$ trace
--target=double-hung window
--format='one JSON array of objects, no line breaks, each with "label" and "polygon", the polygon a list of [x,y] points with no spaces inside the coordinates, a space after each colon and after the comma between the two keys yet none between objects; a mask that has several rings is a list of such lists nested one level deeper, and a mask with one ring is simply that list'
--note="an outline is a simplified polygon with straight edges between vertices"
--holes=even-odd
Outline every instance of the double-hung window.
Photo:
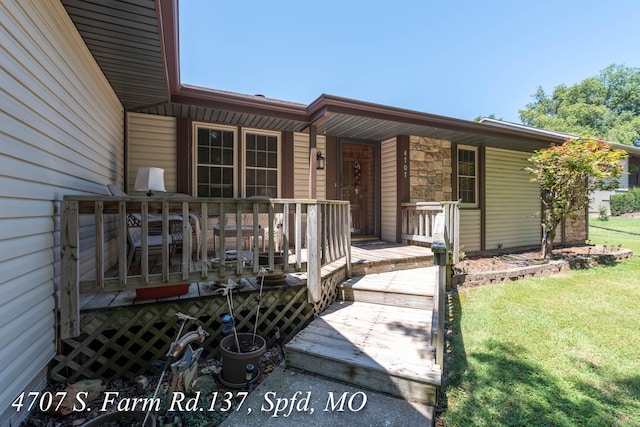
[{"label": "double-hung window", "polygon": [[280,133],[263,131],[243,130],[244,148],[244,197],[259,196],[265,196],[271,198],[275,198],[279,197],[279,191],[278,181],[279,169]]},{"label": "double-hung window", "polygon": [[218,197],[231,198],[236,196],[236,182],[234,170],[236,162],[236,133],[235,128],[219,127],[198,126],[196,134],[196,185],[198,197]]},{"label": "double-hung window", "polygon": [[195,178],[198,197],[222,197],[226,198],[239,197],[264,196],[271,198],[279,198],[280,140],[280,133],[253,129],[243,129],[239,140],[237,128],[228,126],[203,124],[201,123],[194,126],[196,153],[196,167]]},{"label": "double-hung window", "polygon": [[458,177],[457,181],[458,187],[458,196],[462,201],[462,207],[478,207],[478,150],[474,147],[464,147],[460,146],[457,151],[457,165]]}]

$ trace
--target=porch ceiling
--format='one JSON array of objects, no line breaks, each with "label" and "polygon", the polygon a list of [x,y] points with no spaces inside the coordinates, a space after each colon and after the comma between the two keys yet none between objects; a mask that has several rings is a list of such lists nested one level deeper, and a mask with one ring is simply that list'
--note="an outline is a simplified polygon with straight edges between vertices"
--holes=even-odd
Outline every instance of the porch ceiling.
[{"label": "porch ceiling", "polygon": [[381,141],[400,135],[409,135],[448,140],[460,144],[476,146],[487,146],[522,151],[531,151],[545,147],[549,145],[549,141],[536,141],[518,136],[506,136],[486,134],[482,134],[426,125],[408,123],[344,114],[332,114],[327,121],[317,128],[318,134],[335,135],[344,138]]},{"label": "porch ceiling", "polygon": [[159,26],[157,2],[150,0],[120,0],[116,1],[100,0],[62,0],[62,3],[88,48],[123,105],[127,109],[167,102],[169,98],[169,93]]}]

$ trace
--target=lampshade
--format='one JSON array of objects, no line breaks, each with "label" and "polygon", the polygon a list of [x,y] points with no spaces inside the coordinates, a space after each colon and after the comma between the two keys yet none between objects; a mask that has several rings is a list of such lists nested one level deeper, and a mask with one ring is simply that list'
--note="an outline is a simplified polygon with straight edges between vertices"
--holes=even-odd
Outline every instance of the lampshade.
[{"label": "lampshade", "polygon": [[146,191],[148,196],[152,196],[154,191],[166,192],[164,181],[164,169],[155,167],[140,167],[137,172],[137,174],[134,189],[138,191]]}]

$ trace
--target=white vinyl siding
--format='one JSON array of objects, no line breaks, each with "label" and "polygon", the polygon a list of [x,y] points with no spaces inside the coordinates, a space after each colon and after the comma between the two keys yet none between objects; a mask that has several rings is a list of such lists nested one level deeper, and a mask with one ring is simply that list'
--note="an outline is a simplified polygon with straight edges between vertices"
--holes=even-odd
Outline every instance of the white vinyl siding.
[{"label": "white vinyl siding", "polygon": [[381,143],[381,239],[384,241],[395,242],[397,229],[398,205],[397,178],[398,180],[397,149],[397,142],[396,138],[392,138]]},{"label": "white vinyl siding", "polygon": [[125,191],[130,194],[139,195],[143,193],[134,191],[134,185],[138,168],[145,166],[158,167],[164,169],[165,189],[169,192],[176,192],[177,184],[177,172],[176,159],[177,155],[176,140],[176,119],[172,117],[133,113],[127,113],[127,120],[128,168],[127,185]]},{"label": "white vinyl siding", "polygon": [[[106,194],[106,185],[110,181],[122,186],[124,173],[123,132],[123,110],[118,100],[76,30],[59,1],[3,1],[0,5],[0,30],[2,65],[0,69],[0,120],[2,124],[0,164],[0,272],[0,335],[3,344],[0,353],[0,384],[0,426],[19,425],[18,418],[27,414],[25,410],[19,413],[9,406],[19,393],[42,385],[39,376],[55,353],[55,292],[59,284],[60,236],[60,202],[66,194]],[[88,240],[87,227],[80,230],[80,239]],[[80,273],[86,273],[92,266],[88,262]]]},{"label": "white vinyl siding", "polygon": [[460,209],[460,251],[468,253],[482,250],[481,249],[480,243],[481,237],[481,212],[477,209]]},{"label": "white vinyl siding", "polygon": [[[310,197],[309,188],[309,176],[310,160],[309,156],[310,150],[310,138],[309,134],[303,133],[294,133],[294,193],[293,197],[297,199],[306,199]],[[317,199],[322,200],[326,200],[326,169],[324,170],[316,170]],[[321,151],[326,158],[326,136],[316,136],[317,150]],[[330,161],[327,158],[326,162]]]},{"label": "white vinyl siding", "polygon": [[485,157],[486,167],[485,179],[486,233],[485,241],[487,250],[497,249],[499,244],[504,248],[535,245],[540,244],[540,211],[539,188],[537,184],[530,181],[531,176],[524,170],[528,164],[527,159],[531,153],[513,151],[486,147]]}]

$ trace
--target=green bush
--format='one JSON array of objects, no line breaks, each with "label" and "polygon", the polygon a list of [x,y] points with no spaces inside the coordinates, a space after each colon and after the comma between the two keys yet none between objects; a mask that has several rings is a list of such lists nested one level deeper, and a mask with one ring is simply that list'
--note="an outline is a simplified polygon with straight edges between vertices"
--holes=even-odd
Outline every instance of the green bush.
[{"label": "green bush", "polygon": [[610,208],[612,216],[618,216],[625,213],[636,212],[640,212],[640,188],[636,187],[631,189],[626,193],[617,194],[610,196]]},{"label": "green bush", "polygon": [[599,215],[598,219],[601,221],[608,221],[609,217],[608,216],[608,212],[606,207],[602,205],[600,205],[599,208]]},{"label": "green bush", "polygon": [[630,192],[634,198],[634,204],[633,211],[636,212],[640,211],[640,187],[635,187],[630,190]]}]

